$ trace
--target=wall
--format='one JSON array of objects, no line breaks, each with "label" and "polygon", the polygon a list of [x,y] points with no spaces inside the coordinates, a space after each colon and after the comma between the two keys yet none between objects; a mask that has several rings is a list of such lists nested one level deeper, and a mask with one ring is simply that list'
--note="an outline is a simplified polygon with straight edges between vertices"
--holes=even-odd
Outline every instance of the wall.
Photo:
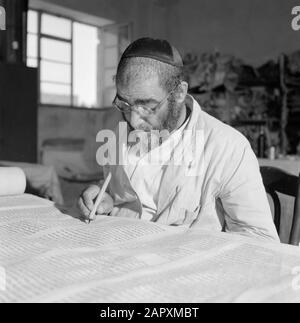
[{"label": "wall", "polygon": [[222,52],[234,54],[253,64],[259,64],[270,58],[274,58],[283,51],[288,52],[299,48],[300,32],[296,32],[291,29],[291,11],[293,7],[300,4],[298,0],[228,0],[224,1],[220,0],[88,0],[84,1],[78,0],[42,0],[47,2],[71,8],[118,22],[133,21],[135,38],[147,35],[158,37],[167,38],[183,52],[193,50],[203,52],[217,49]]},{"label": "wall", "polygon": [[169,15],[167,32],[171,41],[182,50],[208,51],[216,49],[222,52],[228,53],[232,53],[255,65],[263,63],[266,59],[275,58],[282,52],[289,52],[300,48],[300,32],[293,31],[291,27],[291,11],[294,6],[298,4],[296,0],[245,0],[241,1],[237,0],[226,0],[226,1],[214,0],[204,1],[194,0],[177,1],[177,5],[173,7]]}]

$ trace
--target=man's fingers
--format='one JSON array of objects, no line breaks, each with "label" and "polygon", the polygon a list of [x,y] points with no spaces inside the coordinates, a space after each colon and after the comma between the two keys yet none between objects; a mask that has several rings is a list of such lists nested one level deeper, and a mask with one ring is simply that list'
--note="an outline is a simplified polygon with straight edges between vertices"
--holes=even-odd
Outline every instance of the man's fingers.
[{"label": "man's fingers", "polygon": [[[100,191],[100,188],[96,185],[92,185],[83,192],[80,197],[78,201],[78,207],[80,211],[84,218],[89,219],[92,210],[96,201],[98,195]],[[109,214],[113,209],[113,200],[111,196],[105,192],[101,202],[100,203],[97,209],[96,214],[102,215],[107,214]]]},{"label": "man's fingers", "polygon": [[107,214],[111,212],[113,208],[113,201],[110,195],[106,193],[105,193],[103,198],[97,209],[97,214]]},{"label": "man's fingers", "polygon": [[80,212],[85,218],[89,218],[90,212],[90,210],[88,209],[83,201],[82,197],[80,197],[78,201],[78,207],[80,211]]},{"label": "man's fingers", "polygon": [[96,185],[92,185],[82,193],[82,198],[83,202],[88,210],[91,212],[93,208],[94,204],[94,200],[97,196],[99,194],[100,188]]}]

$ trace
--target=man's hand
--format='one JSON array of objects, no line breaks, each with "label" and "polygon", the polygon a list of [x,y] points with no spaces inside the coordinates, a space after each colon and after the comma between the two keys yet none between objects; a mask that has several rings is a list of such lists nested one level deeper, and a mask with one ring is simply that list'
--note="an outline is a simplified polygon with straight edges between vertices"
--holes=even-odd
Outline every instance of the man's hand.
[{"label": "man's hand", "polygon": [[[87,188],[87,189],[83,191],[78,201],[78,207],[80,211],[80,212],[84,218],[89,219],[89,217],[94,205],[94,203],[100,191],[100,187],[96,185],[92,185]],[[103,215],[108,214],[112,211],[113,207],[113,200],[111,196],[107,193],[104,193],[104,196],[102,200],[97,209],[97,210],[96,214]]]}]

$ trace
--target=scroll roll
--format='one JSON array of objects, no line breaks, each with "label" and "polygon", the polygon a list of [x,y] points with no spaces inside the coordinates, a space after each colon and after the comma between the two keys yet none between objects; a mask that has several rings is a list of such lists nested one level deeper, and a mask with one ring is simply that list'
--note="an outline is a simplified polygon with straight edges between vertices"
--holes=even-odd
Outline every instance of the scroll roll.
[{"label": "scroll roll", "polygon": [[0,196],[20,195],[24,193],[26,188],[26,179],[25,174],[21,168],[13,167],[0,167]]}]

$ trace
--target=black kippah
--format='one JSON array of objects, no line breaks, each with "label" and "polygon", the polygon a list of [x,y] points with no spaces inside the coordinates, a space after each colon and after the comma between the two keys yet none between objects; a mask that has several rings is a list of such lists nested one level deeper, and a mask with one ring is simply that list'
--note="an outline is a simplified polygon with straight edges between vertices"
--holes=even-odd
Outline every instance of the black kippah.
[{"label": "black kippah", "polygon": [[137,40],[130,44],[122,55],[121,60],[127,58],[139,57],[143,57],[150,58],[156,60],[178,67],[182,67],[183,63],[182,59],[178,51],[175,47],[171,46],[168,41],[164,40],[148,38],[142,38]]}]

